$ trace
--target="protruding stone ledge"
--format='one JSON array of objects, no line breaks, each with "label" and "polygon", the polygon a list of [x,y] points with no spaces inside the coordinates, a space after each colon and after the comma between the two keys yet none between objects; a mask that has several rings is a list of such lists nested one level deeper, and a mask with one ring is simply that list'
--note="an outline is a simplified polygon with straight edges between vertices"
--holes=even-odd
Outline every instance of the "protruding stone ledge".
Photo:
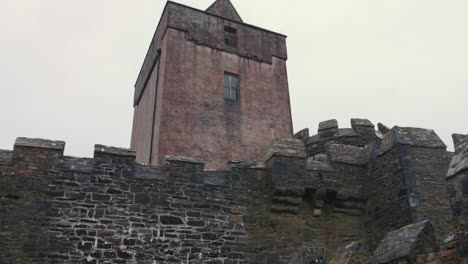
[{"label": "protruding stone ledge", "polygon": [[202,158],[196,157],[190,157],[174,156],[169,155],[165,156],[164,160],[165,164],[167,162],[180,162],[191,163],[200,164],[204,164],[204,160]]},{"label": "protruding stone ledge", "polygon": [[443,142],[433,130],[420,128],[402,127],[396,126],[383,136],[382,144],[380,154],[381,155],[391,149],[396,145],[408,145],[416,147],[436,148],[445,150],[446,146]]},{"label": "protruding stone ledge", "polygon": [[96,154],[104,154],[120,156],[127,157],[134,157],[136,156],[135,151],[128,149],[102,145],[96,144],[94,148],[94,152],[96,157]]},{"label": "protruding stone ledge", "polygon": [[306,158],[306,152],[305,147],[303,142],[297,139],[280,139],[282,140],[275,141],[270,147],[267,151],[262,160],[266,163],[273,157],[276,156],[295,158]]},{"label": "protruding stone ledge", "polygon": [[50,149],[59,150],[63,151],[65,147],[65,142],[61,141],[56,141],[44,139],[32,138],[18,137],[15,142],[14,146],[17,147],[28,147],[35,148]]}]

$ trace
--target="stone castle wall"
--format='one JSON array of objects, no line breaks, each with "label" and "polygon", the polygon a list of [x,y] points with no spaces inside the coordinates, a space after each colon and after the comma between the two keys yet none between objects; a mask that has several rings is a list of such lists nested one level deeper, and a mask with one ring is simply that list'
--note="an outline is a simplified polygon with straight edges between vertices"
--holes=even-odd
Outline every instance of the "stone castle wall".
[{"label": "stone castle wall", "polygon": [[445,186],[445,177],[451,155],[432,130],[397,127],[379,132],[367,120],[352,120],[352,129],[339,129],[335,121],[323,122],[317,135],[310,137],[305,129],[291,139],[277,141],[269,149],[261,162],[231,162],[227,171],[205,171],[203,161],[199,159],[167,156],[163,166],[149,166],[136,163],[134,152],[124,149],[96,145],[94,158],[79,158],[63,156],[64,142],[18,138],[12,151],[0,151],[0,258],[5,263],[325,263],[353,263],[344,260],[358,259],[356,263],[389,263],[398,259],[402,263],[437,263],[459,263],[458,252],[464,257],[466,241],[464,195],[466,148],[458,147],[449,172],[450,191],[454,223]]}]

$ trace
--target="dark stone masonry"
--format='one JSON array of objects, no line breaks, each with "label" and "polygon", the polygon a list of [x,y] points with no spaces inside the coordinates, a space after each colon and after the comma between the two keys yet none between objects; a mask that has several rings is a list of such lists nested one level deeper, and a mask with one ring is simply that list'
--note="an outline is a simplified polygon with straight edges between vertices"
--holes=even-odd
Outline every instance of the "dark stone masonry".
[{"label": "dark stone masonry", "polygon": [[318,134],[310,136],[307,128],[293,135],[286,65],[286,36],[244,23],[229,0],[216,0],[206,11],[167,1],[135,86],[134,119],[131,146],[133,150],[96,145],[93,159],[64,156],[65,142],[39,139],[18,138],[12,150],[0,150],[0,264],[48,263],[55,264],[168,264],[172,263],[241,264],[395,264],[399,263],[468,264],[468,135],[454,134],[455,153],[446,151],[446,146],[433,130],[417,128],[376,126],[366,119],[351,119],[351,128],[339,128],[336,119],[319,123]]},{"label": "dark stone masonry", "polygon": [[309,136],[306,129],[294,135],[297,139],[279,140],[270,147],[261,161],[229,162],[229,169],[222,171],[205,171],[202,159],[167,156],[163,166],[142,165],[135,162],[135,154],[132,150],[96,145],[93,159],[63,156],[65,142],[36,139],[18,138],[12,151],[0,150],[0,234],[2,263],[335,263],[464,263],[468,257],[466,219],[468,152],[468,137],[455,134],[456,154],[447,152],[443,143],[432,130],[395,127],[381,134],[368,120],[352,119],[352,129],[340,129],[335,120],[320,123],[318,135]]}]

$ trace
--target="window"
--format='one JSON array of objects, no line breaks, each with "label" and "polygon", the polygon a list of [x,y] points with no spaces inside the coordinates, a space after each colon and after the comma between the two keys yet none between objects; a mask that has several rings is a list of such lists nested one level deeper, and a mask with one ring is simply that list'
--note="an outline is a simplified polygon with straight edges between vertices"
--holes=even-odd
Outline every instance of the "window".
[{"label": "window", "polygon": [[224,76],[224,98],[230,100],[238,100],[239,96],[239,78],[237,75],[229,73],[225,73]]},{"label": "window", "polygon": [[237,33],[236,29],[229,27],[226,26],[224,29],[225,31],[225,44],[228,46],[233,47],[237,47]]}]

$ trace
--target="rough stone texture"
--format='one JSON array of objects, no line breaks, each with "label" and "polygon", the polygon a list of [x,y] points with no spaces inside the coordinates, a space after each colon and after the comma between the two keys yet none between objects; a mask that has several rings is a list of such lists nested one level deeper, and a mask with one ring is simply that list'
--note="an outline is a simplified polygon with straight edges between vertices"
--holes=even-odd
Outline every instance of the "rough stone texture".
[{"label": "rough stone texture", "polygon": [[387,151],[397,144],[421,147],[432,148],[446,149],[446,146],[436,134],[433,130],[418,128],[409,128],[395,127],[390,130],[388,135],[386,135],[382,142],[381,154]]},{"label": "rough stone texture", "polygon": [[349,145],[337,144],[330,144],[327,149],[327,153],[329,158],[332,162],[345,163],[355,165],[364,165],[368,163],[369,158],[364,148],[357,147]]},{"label": "rough stone texture", "polygon": [[418,223],[406,226],[398,230],[388,233],[384,238],[376,250],[371,258],[371,263],[389,263],[392,261],[398,261],[405,260],[411,263],[416,260],[417,256],[425,254],[432,253],[436,250],[435,235],[432,225],[427,221],[423,221]]},{"label": "rough stone texture", "polygon": [[449,170],[446,177],[450,177],[464,171],[468,169],[468,139],[462,140],[458,140],[459,137],[455,136],[454,135],[454,140],[456,152],[451,162]]},{"label": "rough stone texture", "polygon": [[94,159],[82,159],[57,155],[56,149],[37,148],[33,139],[30,146],[15,146],[13,163],[6,166],[5,172],[1,176],[1,224],[2,248],[0,256],[4,263],[98,263],[174,263],[188,262],[193,263],[243,263],[247,257],[245,242],[245,230],[242,218],[248,211],[247,207],[254,206],[251,188],[255,190],[263,190],[260,186],[265,170],[235,169],[223,172],[204,172],[203,163],[182,159],[167,159],[165,167],[154,167],[135,164],[133,154],[127,150],[96,145]]},{"label": "rough stone texture", "polygon": [[11,162],[12,156],[12,152],[7,150],[0,150],[0,165],[5,165]]},{"label": "rough stone texture", "polygon": [[42,139],[34,139],[20,137],[16,139],[15,143],[15,147],[30,147],[48,149],[52,149],[63,150],[65,146],[65,142],[61,141],[54,141]]},{"label": "rough stone texture", "polygon": [[[445,145],[433,131],[425,129],[396,127],[380,135],[375,131],[372,123],[364,119],[352,119],[352,129],[338,128],[336,120],[322,122],[319,126],[319,133],[303,140],[308,155],[306,169],[318,174],[316,178],[327,179],[327,174],[332,173],[331,180],[343,189],[337,180],[352,175],[345,170],[337,171],[336,168],[339,164],[360,172],[355,175],[351,184],[356,188],[349,190],[368,204],[363,207],[365,237],[372,251],[376,248],[384,236],[389,232],[419,221],[429,219],[434,225],[439,242],[447,236],[452,227],[451,223],[452,217],[446,191],[445,172],[453,155],[445,150]],[[315,178],[307,177],[308,181],[298,184],[305,186]],[[333,130],[334,135],[328,130]],[[345,202],[350,202],[348,197]]]},{"label": "rough stone texture", "polygon": [[465,149],[468,145],[468,135],[457,134],[453,134],[452,136],[454,143],[455,148],[455,152],[457,153],[461,150]]},{"label": "rough stone texture", "polygon": [[281,139],[283,140],[276,141],[269,147],[266,153],[263,158],[263,161],[266,162],[272,158],[274,156],[292,157],[301,158],[305,158],[306,154],[304,145],[301,141],[292,139]]},{"label": "rough stone texture", "polygon": [[353,242],[345,246],[338,248],[330,258],[330,263],[337,264],[359,264],[368,263],[369,256],[367,244],[363,241],[356,241],[358,242]]},{"label": "rough stone texture", "polygon": [[[172,2],[168,2],[165,8],[135,87],[137,95],[142,94],[140,101],[135,104],[134,119],[131,146],[136,152],[137,162],[149,164],[162,164],[165,155],[202,157],[208,169],[227,169],[227,160],[251,160],[258,159],[272,142],[277,139],[293,137],[286,66],[287,57],[285,36],[246,24]],[[224,99],[223,92],[225,71],[239,75],[239,99],[235,101]],[[225,44],[224,31],[225,25],[237,29],[238,47],[230,47]],[[217,1],[214,6],[224,5],[227,0]],[[161,55],[156,64],[157,51],[160,47]],[[154,107],[156,112],[153,118]]]},{"label": "rough stone texture", "polygon": [[408,224],[428,219],[432,221],[439,239],[446,237],[450,229],[449,225],[451,220],[450,205],[446,195],[446,183],[443,178],[452,155],[444,149],[445,145],[432,130],[396,127],[384,135],[380,152],[380,156],[369,165],[371,179],[369,207],[371,219],[367,224],[369,232],[369,244],[373,249],[385,233]]},{"label": "rough stone texture", "polygon": [[378,244],[385,234],[391,231],[402,227],[411,223],[409,216],[409,206],[405,198],[400,196],[401,190],[405,190],[405,186],[403,180],[403,169],[399,160],[399,148],[393,148],[382,155],[376,160],[369,164],[369,170],[371,173],[369,179],[369,196],[370,196],[368,208],[369,219],[366,223],[366,228],[368,235],[368,242],[371,248],[375,249]]},{"label": "rough stone texture", "polygon": [[[201,158],[166,156],[163,166],[151,166],[135,163],[135,152],[125,149],[96,145],[94,158],[63,157],[63,144],[58,147],[51,141],[32,139],[18,139],[13,151],[0,151],[0,247],[0,258],[5,263],[275,263],[367,263],[367,254],[378,247],[379,263],[392,262],[395,254],[385,260],[382,254],[405,251],[400,247],[412,249],[407,255],[398,255],[400,263],[461,263],[459,256],[466,257],[466,223],[465,188],[468,176],[463,169],[448,178],[452,207],[450,211],[444,182],[450,159],[453,155],[445,150],[432,133],[419,129],[394,128],[380,138],[366,128],[374,127],[360,119],[353,121],[354,129],[333,127],[334,133],[301,138],[280,140],[274,143],[264,156],[264,163],[256,161],[229,161],[229,171],[207,171]],[[431,221],[431,244],[411,242],[417,232],[425,233],[430,222],[425,222],[422,231],[414,224],[427,219]],[[455,216],[457,232],[452,232],[451,214]],[[384,142],[392,142],[388,150],[381,152]],[[310,148],[310,144],[321,144],[316,149]],[[417,235],[416,241],[428,241]],[[362,241],[369,245],[368,252]]]},{"label": "rough stone texture", "polygon": [[467,136],[463,135],[457,135],[453,135],[456,152],[456,154],[453,158],[447,175],[447,179],[449,183],[448,191],[452,208],[452,210],[455,222],[455,227],[457,231],[455,237],[457,241],[457,248],[462,260],[466,262],[468,261],[468,165],[468,151]]}]

